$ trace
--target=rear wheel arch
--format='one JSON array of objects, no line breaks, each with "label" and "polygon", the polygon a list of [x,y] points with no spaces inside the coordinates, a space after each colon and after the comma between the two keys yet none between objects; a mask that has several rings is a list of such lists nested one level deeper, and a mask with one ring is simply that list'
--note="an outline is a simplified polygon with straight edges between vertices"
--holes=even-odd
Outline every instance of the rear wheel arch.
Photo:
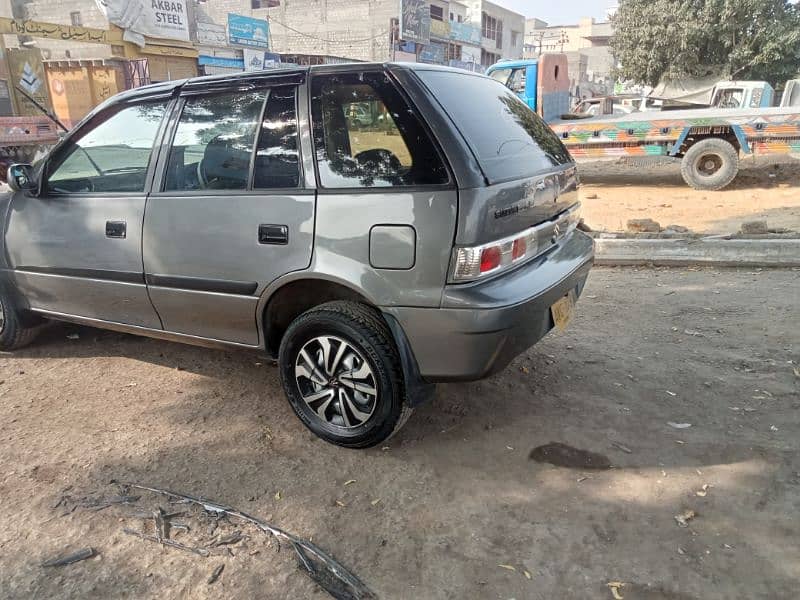
[{"label": "rear wheel arch", "polygon": [[356,302],[375,308],[375,304],[365,296],[348,285],[328,279],[306,277],[287,282],[270,293],[263,308],[262,317],[262,327],[265,343],[265,349],[270,356],[277,357],[282,338],[292,321],[308,310],[325,303],[340,300]]}]

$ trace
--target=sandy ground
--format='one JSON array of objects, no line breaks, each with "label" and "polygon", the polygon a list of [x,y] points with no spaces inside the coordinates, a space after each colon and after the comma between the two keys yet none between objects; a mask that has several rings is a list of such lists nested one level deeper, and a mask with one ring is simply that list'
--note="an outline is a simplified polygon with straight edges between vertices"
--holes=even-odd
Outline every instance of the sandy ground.
[{"label": "sandy ground", "polygon": [[680,225],[698,233],[736,233],[744,221],[766,220],[769,228],[784,229],[800,232],[800,160],[787,156],[742,158],[740,174],[728,188],[715,192],[696,191],[686,185],[681,177],[679,164],[659,165],[631,164],[621,161],[581,163],[579,167],[583,184],[581,192],[585,222],[598,231],[624,231],[629,219],[652,218],[663,226]]},{"label": "sandy ground", "polygon": [[[131,512],[154,504],[68,511],[58,500],[117,493],[110,479],[145,482],[215,499],[272,521],[330,551],[385,599],[612,599],[609,581],[626,583],[618,591],[627,600],[789,599],[800,589],[800,436],[798,270],[750,271],[594,269],[575,320],[565,334],[552,334],[501,374],[481,383],[440,386],[436,401],[419,409],[387,448],[353,452],[325,444],[303,429],[281,394],[276,369],[255,355],[219,352],[73,326],[54,326],[30,349],[0,356],[0,597],[13,598],[327,598],[296,567],[289,551],[276,554],[257,535],[230,546],[233,556],[200,557],[123,534],[122,527],[143,527]],[[611,463],[613,469],[586,470],[574,453],[563,467],[530,460],[531,451],[552,441],[600,454],[594,464]],[[100,556],[68,566],[46,569],[39,562],[86,545],[96,548]],[[681,528],[673,517],[690,508],[697,515]],[[206,581],[219,564],[226,567],[215,584]]]}]

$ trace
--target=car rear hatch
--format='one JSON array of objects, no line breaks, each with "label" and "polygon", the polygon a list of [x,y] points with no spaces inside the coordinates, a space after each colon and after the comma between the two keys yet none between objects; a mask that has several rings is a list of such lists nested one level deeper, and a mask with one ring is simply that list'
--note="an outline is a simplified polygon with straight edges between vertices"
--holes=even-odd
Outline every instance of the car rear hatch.
[{"label": "car rear hatch", "polygon": [[[502,251],[514,255],[502,257],[504,263],[530,258],[555,244],[578,223],[578,179],[576,167],[568,151],[554,132],[512,92],[500,83],[489,78],[455,70],[430,70],[420,69],[415,72],[447,114],[473,154],[484,177],[485,185],[459,190],[459,215],[455,242],[457,246],[474,247],[501,242],[505,244]],[[527,253],[518,257],[514,239],[524,236]],[[480,260],[480,254],[473,254],[472,260]]]},{"label": "car rear hatch", "polygon": [[440,104],[473,153],[485,178],[486,186],[472,189],[460,190],[458,243],[481,243],[548,221],[577,202],[577,175],[575,165],[566,148],[553,131],[510,90],[491,78],[453,70],[420,70],[416,73]]}]

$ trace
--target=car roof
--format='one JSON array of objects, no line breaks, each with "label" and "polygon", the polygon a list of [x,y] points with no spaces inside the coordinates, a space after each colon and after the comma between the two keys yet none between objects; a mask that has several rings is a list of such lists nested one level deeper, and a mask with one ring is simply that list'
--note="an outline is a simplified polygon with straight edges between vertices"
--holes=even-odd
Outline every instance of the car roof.
[{"label": "car roof", "polygon": [[112,103],[125,102],[147,97],[155,97],[171,95],[176,89],[185,87],[203,89],[233,85],[237,83],[247,84],[274,78],[288,79],[301,78],[310,73],[343,73],[382,69],[402,69],[416,71],[428,70],[447,71],[473,76],[484,76],[464,70],[446,66],[421,63],[391,62],[353,62],[347,63],[292,67],[257,71],[248,71],[232,74],[201,76],[152,84],[124,91],[113,97]]}]

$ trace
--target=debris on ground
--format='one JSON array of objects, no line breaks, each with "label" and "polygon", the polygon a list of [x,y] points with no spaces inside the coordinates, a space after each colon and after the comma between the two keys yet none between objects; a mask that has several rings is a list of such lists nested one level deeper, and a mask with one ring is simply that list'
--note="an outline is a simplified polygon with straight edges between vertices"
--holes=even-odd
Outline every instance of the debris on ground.
[{"label": "debris on ground", "polygon": [[690,233],[690,229],[684,226],[673,224],[667,226],[664,230],[664,232],[669,233],[685,234]]},{"label": "debris on ground", "polygon": [[693,520],[697,515],[695,511],[691,509],[687,509],[682,512],[674,517],[677,523],[681,527],[688,527],[689,521]]},{"label": "debris on ground", "polygon": [[498,564],[499,569],[500,568],[514,572],[516,572],[516,568],[514,566],[506,564]]},{"label": "debris on ground", "polygon": [[642,219],[632,219],[627,221],[627,231],[635,233],[658,233],[662,231],[660,224],[652,219],[648,218]]},{"label": "debris on ground", "polygon": [[768,225],[766,220],[756,220],[754,221],[747,221],[742,223],[740,229],[740,234],[760,235],[769,233]]},{"label": "debris on ground", "polygon": [[[295,552],[298,559],[298,567],[333,597],[342,600],[373,600],[376,596],[364,583],[331,556],[313,543],[293,535],[266,521],[257,518],[231,507],[203,498],[179,493],[164,489],[132,483],[118,483],[124,490],[133,489],[147,491],[166,497],[173,503],[189,504],[202,508],[205,514],[217,519],[233,518],[251,525],[275,539],[279,551],[281,541],[287,542]],[[207,547],[191,546],[177,542],[161,534],[162,529],[168,536],[169,532],[168,524],[161,526],[167,515],[161,508],[153,513],[156,531],[153,535],[127,528],[123,529],[124,533],[203,556],[209,556],[224,544],[228,555],[232,556],[228,546],[243,540],[245,536],[240,532],[217,538],[216,546]]]},{"label": "debris on ground", "polygon": [[612,596],[615,600],[624,600],[624,598],[620,592],[621,588],[625,587],[626,584],[624,582],[616,581],[611,581],[607,583],[607,587],[610,589]]},{"label": "debris on ground", "polygon": [[612,441],[611,444],[614,447],[620,450],[625,453],[630,454],[632,453],[632,450],[628,447],[620,443],[621,442]]},{"label": "debris on ground", "polygon": [[215,568],[212,572],[210,576],[207,581],[207,584],[210,585],[214,584],[219,578],[221,574],[224,569],[225,565],[226,564],[222,563]]},{"label": "debris on ground", "polygon": [[666,424],[673,428],[678,429],[686,429],[691,427],[692,425],[689,423],[683,423],[673,422],[671,421]]},{"label": "debris on ground", "polygon": [[97,554],[94,548],[88,547],[73,553],[45,561],[40,565],[43,567],[58,567],[67,565],[91,558]]},{"label": "debris on ground", "polygon": [[700,490],[695,491],[696,496],[701,497],[703,497],[707,496],[708,490],[711,487],[710,484],[703,484]]},{"label": "debris on ground", "polygon": [[609,469],[611,466],[610,460],[605,456],[601,454],[572,447],[566,444],[558,442],[552,442],[535,448],[529,453],[529,458],[537,462],[550,464],[561,467],[585,469]]}]

